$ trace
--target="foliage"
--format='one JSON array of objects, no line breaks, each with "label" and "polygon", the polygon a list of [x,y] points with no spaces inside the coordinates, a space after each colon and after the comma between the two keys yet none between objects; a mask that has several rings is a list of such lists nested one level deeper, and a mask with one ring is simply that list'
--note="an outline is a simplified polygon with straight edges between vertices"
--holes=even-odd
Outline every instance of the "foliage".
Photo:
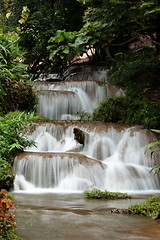
[{"label": "foliage", "polygon": [[72,46],[72,44],[76,36],[76,32],[67,32],[63,30],[58,30],[55,36],[50,38],[49,41],[50,44],[47,49],[50,51],[49,59],[57,58],[64,59],[65,57],[69,60],[72,60],[75,55],[75,51]]},{"label": "foliage", "polygon": [[144,202],[142,202],[138,204],[131,205],[128,210],[129,213],[134,214],[142,215],[150,217],[153,216],[157,216],[160,212],[160,195],[153,195],[155,196],[151,197]]},{"label": "foliage", "polygon": [[11,12],[12,0],[0,0],[0,7],[1,5],[0,12],[0,25],[4,26],[6,23],[8,18],[11,14]]},{"label": "foliage", "polygon": [[27,114],[23,112],[17,112],[15,113],[10,113],[0,120],[0,164],[0,184],[1,188],[5,188],[8,189],[12,186],[13,180],[13,172],[12,167],[15,156],[25,148],[25,147],[30,146],[34,143],[33,142],[28,140],[25,135],[24,131],[27,127],[30,128],[30,126],[26,124],[33,118],[33,113]]},{"label": "foliage", "polygon": [[55,59],[53,60],[49,59],[49,52],[47,48],[48,42],[51,36],[54,36],[57,30],[61,30],[72,31],[79,30],[82,24],[82,17],[84,6],[83,8],[82,4],[74,0],[62,0],[46,1],[42,1],[33,0],[35,1],[27,0],[28,1],[20,0],[13,0],[13,13],[11,18],[12,25],[16,26],[23,7],[23,6],[27,6],[30,11],[29,16],[26,22],[21,22],[20,43],[19,41],[21,47],[26,50],[25,60],[29,65],[28,70],[33,73],[52,71],[57,72],[60,67],[63,63],[63,61],[59,62],[59,60]]},{"label": "foliage", "polygon": [[113,65],[110,75],[110,77],[106,80],[113,84],[120,86],[124,89],[125,93],[125,97],[116,97],[112,99],[107,99],[103,101],[97,109],[93,112],[93,119],[108,122],[135,124],[140,124],[146,127],[151,128],[159,128],[160,110],[159,98],[160,80],[159,76],[160,66],[160,61],[154,56],[154,52],[155,52],[153,47],[146,47],[139,52],[129,52],[125,54],[121,53],[116,55],[114,61],[112,61]]},{"label": "foliage", "polygon": [[55,6],[54,4],[55,9],[55,13],[54,18],[55,16],[55,23],[56,29],[64,29],[67,31],[78,31],[82,26],[82,18],[85,7],[81,4],[74,0],[67,0],[69,1],[63,0],[59,0],[61,1],[55,1]]},{"label": "foliage", "polygon": [[[156,150],[154,150],[151,152],[151,156],[155,153],[156,153],[160,154],[160,140],[159,140],[155,142],[151,142],[147,147],[146,151],[149,151],[147,150],[154,148],[152,147],[156,147]],[[151,171],[155,171],[153,172],[158,173],[160,172],[160,163],[157,164],[153,167]],[[160,134],[160,130],[158,130],[152,129],[153,132]]]},{"label": "foliage", "polygon": [[159,59],[154,56],[155,50],[153,47],[145,47],[142,51],[138,52],[129,52],[125,54],[121,53],[117,54],[113,62],[112,61],[113,66],[112,70],[111,75],[107,80],[113,84],[119,85],[125,89],[125,94],[128,96],[136,97],[141,96],[145,97],[144,96],[148,97],[149,93],[149,92],[158,91],[158,88],[160,88],[160,80],[159,75],[160,67],[160,63]]},{"label": "foliage", "polygon": [[87,112],[80,112],[82,113],[78,113],[74,116],[76,116],[79,122],[82,122],[91,120],[91,114]]},{"label": "foliage", "polygon": [[[59,46],[53,36],[50,40],[50,44],[52,41],[52,47],[47,49],[51,50],[50,55],[52,59],[63,53],[63,59],[69,59],[75,55],[80,55],[87,50],[86,48],[92,49],[93,48],[95,49],[95,53],[90,60],[97,64],[112,61],[117,53],[124,53],[130,50],[130,44],[137,43],[142,35],[149,37],[150,40],[149,43],[152,47],[154,43],[156,45],[155,51],[159,52],[159,30],[158,17],[160,6],[156,1],[145,1],[145,3],[137,0],[131,1],[127,1],[101,0],[97,1],[93,0],[89,0],[87,1],[78,1],[83,3],[87,8],[84,14],[83,22],[84,24],[78,32],[74,32],[74,38],[70,39],[69,37],[66,41],[60,41]],[[72,34],[63,29],[61,34],[70,35]],[[54,36],[58,37],[59,33],[58,32]],[[142,43],[141,44],[141,48],[143,48]]]},{"label": "foliage", "polygon": [[124,193],[115,192],[103,191],[96,189],[97,190],[88,191],[84,191],[84,196],[88,198],[97,199],[121,199],[130,198],[130,196],[128,194]]},{"label": "foliage", "polygon": [[4,189],[9,189],[10,187],[11,185],[12,187],[13,181],[13,169],[11,164],[5,160],[0,157],[0,183],[1,187],[6,188]]},{"label": "foliage", "polygon": [[0,195],[0,239],[5,240],[12,240],[10,239],[18,240],[22,240],[22,238],[19,238],[15,233],[16,224],[15,220],[15,216],[14,214],[10,212],[10,210],[15,208],[15,207],[9,194],[6,190],[1,190]]},{"label": "foliage", "polygon": [[[141,35],[149,36],[153,45],[153,42],[155,44],[157,53],[158,53],[159,43],[159,12],[160,6],[158,1],[150,0],[144,2],[136,0],[132,1],[98,0],[99,1],[91,0],[59,0],[49,1],[13,0],[12,15],[8,24],[17,26],[18,20],[24,6],[30,11],[26,18],[22,17],[19,21],[21,25],[20,38],[21,36],[20,44],[27,52],[25,56],[27,62],[30,65],[29,70],[33,73],[44,71],[55,71],[61,66],[66,67],[75,55],[82,55],[88,48],[90,49],[95,48],[95,53],[90,60],[97,64],[107,61],[111,61],[117,53],[122,52],[124,53],[129,50],[130,44],[138,41]],[[61,40],[57,40],[59,36]],[[65,37],[64,40],[60,37]]]},{"label": "foliage", "polygon": [[[68,32],[63,30],[57,31],[57,32],[54,37],[50,37],[48,49],[50,50],[50,59],[52,59],[56,57],[60,57],[61,59],[65,59],[71,62],[75,56],[79,56],[83,54],[84,53],[88,54],[87,53],[90,48],[91,52],[94,45],[94,48],[99,42],[101,38],[101,47],[102,45],[102,39],[104,39],[104,35],[102,34],[102,30],[106,29],[106,24],[102,24],[98,22],[94,21],[96,22],[89,22],[85,23],[83,27],[81,28],[79,32],[73,31],[75,32]],[[94,54],[91,59],[89,55],[88,56],[92,62],[93,61],[95,56]]]},{"label": "foliage", "polygon": [[99,106],[99,107],[94,110],[93,115],[93,120],[97,120],[107,122],[121,123],[132,124],[139,124],[149,128],[157,128],[159,127],[160,111],[160,107],[159,103],[152,102],[148,101],[147,102],[141,99],[133,99],[129,97],[114,97],[116,98],[107,99],[102,102]]},{"label": "foliage", "polygon": [[28,80],[29,76],[25,70],[26,66],[23,62],[24,52],[19,49],[18,43],[19,37],[15,32],[13,33],[7,33],[9,34],[0,33],[0,89],[0,108],[3,113],[6,113],[10,111],[21,110],[28,110],[28,111],[32,110],[36,102],[36,98],[31,86]]}]

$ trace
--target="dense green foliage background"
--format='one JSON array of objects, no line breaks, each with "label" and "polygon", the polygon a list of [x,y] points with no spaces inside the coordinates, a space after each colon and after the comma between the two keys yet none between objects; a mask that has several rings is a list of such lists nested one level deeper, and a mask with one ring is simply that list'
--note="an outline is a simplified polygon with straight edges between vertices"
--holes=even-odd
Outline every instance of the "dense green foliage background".
[{"label": "dense green foliage background", "polygon": [[33,109],[36,102],[36,98],[33,92],[32,87],[29,81],[29,76],[25,69],[27,67],[24,63],[24,52],[20,48],[18,44],[19,36],[15,32],[7,33],[2,32],[0,35],[0,111],[2,115],[10,111],[21,110],[31,111]]}]

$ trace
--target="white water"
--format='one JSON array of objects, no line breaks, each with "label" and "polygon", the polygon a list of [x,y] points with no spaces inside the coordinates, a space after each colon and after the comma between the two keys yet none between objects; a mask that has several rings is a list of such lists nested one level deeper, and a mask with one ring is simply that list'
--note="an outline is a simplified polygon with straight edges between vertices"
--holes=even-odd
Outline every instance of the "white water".
[{"label": "white water", "polygon": [[[35,141],[36,146],[25,149],[25,154],[22,154],[15,159],[14,167],[15,173],[15,191],[29,191],[33,192],[60,191],[64,192],[73,191],[83,191],[94,187],[111,191],[130,192],[156,192],[160,191],[160,185],[159,176],[149,172],[156,162],[156,159],[151,159],[151,155],[149,151],[144,155],[147,144],[152,140],[146,130],[139,127],[132,127],[110,124],[94,123],[90,122],[82,124],[68,121],[59,121],[52,123],[35,124],[35,129],[31,135],[25,136]],[[86,79],[76,80],[80,74],[75,74],[76,79],[72,80],[74,75],[67,77],[67,81],[50,83],[45,81],[35,82],[35,88],[39,97],[39,102],[37,108],[38,112],[44,116],[52,120],[72,120],[77,119],[76,113],[86,112],[91,113],[106,96],[111,97],[115,95],[123,95],[123,90],[103,82],[95,81]],[[78,128],[84,133],[84,146],[75,140],[74,132],[74,128]],[[100,81],[103,76],[104,72],[100,76]],[[81,74],[81,76],[85,77],[87,74]]]},{"label": "white water", "polygon": [[38,102],[37,111],[38,113],[52,120],[66,120],[70,119],[72,120],[76,120],[76,114],[78,113],[85,112],[92,113],[93,111],[106,96],[110,97],[115,96],[119,96],[124,95],[122,89],[118,88],[115,89],[106,83],[101,83],[97,81],[92,81],[72,81],[54,82],[50,83],[46,82],[35,82],[35,88],[38,92],[39,104]]},{"label": "white water", "polygon": [[[83,191],[93,186],[111,191],[132,192],[152,192],[150,191],[158,192],[160,187],[158,176],[149,172],[155,163],[154,159],[152,160],[149,152],[144,154],[148,141],[146,131],[140,128],[132,127],[129,128],[125,127],[117,131],[112,124],[110,127],[104,125],[103,130],[99,130],[96,123],[91,125],[93,125],[91,130],[84,124],[77,125],[76,124],[62,123],[57,124],[47,123],[46,124],[38,125],[30,137],[35,141],[36,146],[26,149],[26,155],[19,156],[15,161],[15,169],[16,173],[15,186],[15,190],[37,191],[39,192],[41,188],[45,191]],[[73,130],[75,127],[81,129],[86,134],[84,146],[76,141],[74,138]]]}]

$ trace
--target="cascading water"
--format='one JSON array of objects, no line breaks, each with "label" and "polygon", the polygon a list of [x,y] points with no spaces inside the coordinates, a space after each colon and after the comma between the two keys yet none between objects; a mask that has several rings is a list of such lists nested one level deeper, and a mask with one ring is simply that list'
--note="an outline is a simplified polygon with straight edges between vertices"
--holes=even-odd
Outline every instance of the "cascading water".
[{"label": "cascading water", "polygon": [[[153,191],[157,192],[160,188],[159,176],[149,172],[157,160],[151,159],[151,155],[149,151],[144,155],[146,147],[148,143],[155,140],[151,137],[148,131],[140,127],[111,124],[105,124],[97,122],[93,122],[79,123],[75,121],[56,121],[48,123],[35,124],[34,129],[31,134],[27,134],[27,137],[35,141],[35,146],[25,149],[25,152],[21,154],[15,159],[14,168],[16,174],[14,183],[16,191],[82,191],[88,189],[92,186],[102,189],[106,189],[112,191],[134,192],[135,191]],[[76,119],[75,114],[78,112],[87,112],[91,113],[95,107],[97,107],[100,101],[105,98],[106,94],[110,97],[113,95],[109,90],[114,88],[114,94],[120,95],[124,94],[122,90],[112,87],[106,83],[92,80],[84,81],[85,79],[73,81],[73,74],[71,80],[67,76],[67,81],[57,82],[36,81],[34,87],[39,98],[39,103],[37,107],[39,113],[53,120],[69,120]],[[75,129],[77,129],[79,136],[75,133]],[[77,140],[80,136],[81,140]]]},{"label": "cascading water", "polygon": [[[26,149],[24,154],[19,155],[15,160],[14,168],[16,173],[15,184],[15,189],[27,190],[31,189],[34,190],[41,188],[51,190],[83,190],[87,189],[92,185],[102,189],[107,189],[111,191],[149,191],[153,190],[158,191],[160,186],[158,176],[150,173],[151,168],[155,163],[156,159],[151,159],[149,152],[144,154],[146,146],[149,142],[149,138],[145,130],[138,127],[122,127],[117,131],[117,125],[96,123],[89,124],[67,123],[58,122],[54,123],[39,124],[35,126],[35,130],[29,137],[35,141],[36,146]],[[73,133],[75,128],[80,129],[84,134],[84,145],[77,142]]]},{"label": "cascading water", "polygon": [[35,88],[38,92],[37,93],[39,97],[39,102],[37,108],[38,113],[52,120],[66,120],[70,119],[71,120],[76,119],[76,113],[86,112],[91,113],[93,109],[97,107],[101,100],[105,98],[106,93],[107,89],[105,83],[101,83],[94,81],[78,81],[80,82],[72,81],[63,81],[65,82],[56,83],[48,84],[50,83],[45,84],[41,82],[37,82],[37,84],[35,84]]}]

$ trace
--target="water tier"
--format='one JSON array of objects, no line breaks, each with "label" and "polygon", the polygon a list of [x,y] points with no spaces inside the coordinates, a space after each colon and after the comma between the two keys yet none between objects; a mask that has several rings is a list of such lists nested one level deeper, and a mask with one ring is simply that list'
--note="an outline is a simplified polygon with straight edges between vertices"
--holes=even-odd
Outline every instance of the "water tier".
[{"label": "water tier", "polygon": [[[88,189],[92,186],[113,191],[121,191],[125,192],[134,191],[158,191],[160,187],[158,176],[150,172],[152,166],[156,163],[156,159],[151,159],[150,151],[144,154],[147,144],[151,141],[155,140],[153,135],[140,127],[130,127],[122,125],[97,123],[92,122],[82,124],[74,123],[69,123],[61,121],[62,122],[39,124],[35,124],[33,133],[27,136],[34,140],[37,145],[30,148],[25,149],[25,153],[18,156],[15,161],[14,168],[16,173],[15,182],[15,190],[31,190],[35,191],[41,189],[68,191],[82,191]],[[83,139],[82,143],[78,142],[75,133],[76,128]]]}]

